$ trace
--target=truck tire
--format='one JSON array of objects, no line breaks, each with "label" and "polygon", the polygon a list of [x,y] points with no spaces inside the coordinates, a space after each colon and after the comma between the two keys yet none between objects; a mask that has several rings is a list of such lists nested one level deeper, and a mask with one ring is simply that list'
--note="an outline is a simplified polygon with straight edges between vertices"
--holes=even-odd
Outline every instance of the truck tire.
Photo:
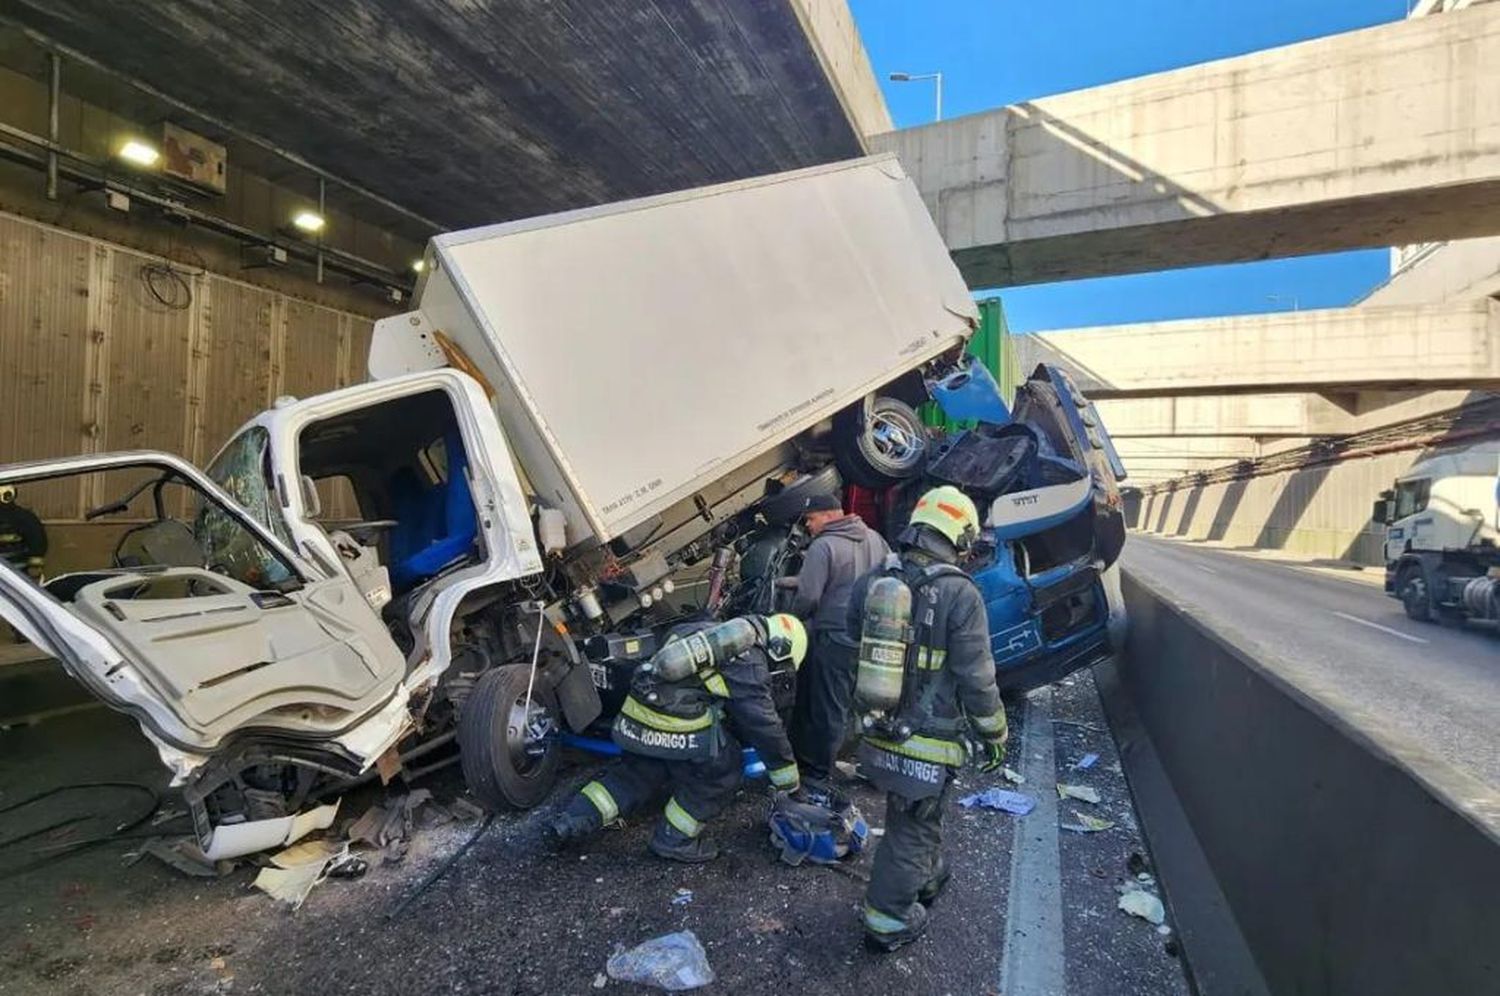
[{"label": "truck tire", "polygon": [[[547,797],[556,780],[560,749],[555,739],[550,739],[540,751],[527,751],[526,728],[522,715],[530,669],[529,664],[512,664],[490,670],[479,679],[461,709],[457,733],[461,767],[466,783],[478,802],[490,811],[531,808]],[[539,707],[552,729],[557,729],[560,711],[553,691],[538,684],[532,689],[531,700],[533,720]]]},{"label": "truck tire", "polygon": [[776,493],[760,499],[753,508],[770,524],[777,526],[789,525],[801,516],[807,499],[814,496],[828,494],[840,496],[843,483],[838,468],[832,464],[820,470],[800,477]]},{"label": "truck tire", "polygon": [[927,431],[915,409],[898,399],[883,396],[873,399],[867,419],[862,406],[857,405],[834,415],[832,442],[836,463],[847,482],[870,488],[883,488],[917,477],[925,469],[927,454]]},{"label": "truck tire", "polygon": [[1408,564],[1399,571],[1396,582],[1396,592],[1408,617],[1415,621],[1424,622],[1436,622],[1431,601],[1429,587],[1425,572],[1419,564]]}]

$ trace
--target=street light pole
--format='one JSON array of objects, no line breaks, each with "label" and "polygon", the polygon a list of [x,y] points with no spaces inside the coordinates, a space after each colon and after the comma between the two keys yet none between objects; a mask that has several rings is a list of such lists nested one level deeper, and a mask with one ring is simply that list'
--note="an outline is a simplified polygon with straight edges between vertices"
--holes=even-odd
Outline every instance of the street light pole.
[{"label": "street light pole", "polygon": [[909,82],[931,80],[935,83],[935,121],[942,121],[942,98],[943,74],[939,72],[920,74],[914,74],[894,72],[888,75],[891,81],[902,82]]}]

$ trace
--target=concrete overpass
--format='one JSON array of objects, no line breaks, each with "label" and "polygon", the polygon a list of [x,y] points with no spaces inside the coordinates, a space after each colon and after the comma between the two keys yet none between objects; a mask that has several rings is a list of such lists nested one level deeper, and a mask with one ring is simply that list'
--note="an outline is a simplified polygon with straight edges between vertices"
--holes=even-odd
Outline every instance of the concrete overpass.
[{"label": "concrete overpass", "polygon": [[1500,233],[1500,4],[1486,4],[1028,102],[922,127],[875,136],[873,147],[896,151],[920,187],[971,287],[989,287]]}]

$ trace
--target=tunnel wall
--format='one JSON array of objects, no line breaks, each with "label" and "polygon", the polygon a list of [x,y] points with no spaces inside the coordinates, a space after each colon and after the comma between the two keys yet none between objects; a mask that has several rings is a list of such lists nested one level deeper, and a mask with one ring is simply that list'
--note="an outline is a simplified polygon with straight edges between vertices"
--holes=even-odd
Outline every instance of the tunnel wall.
[{"label": "tunnel wall", "polygon": [[[1189,963],[1203,993],[1266,991],[1274,993],[1387,994],[1500,992],[1500,794],[1391,734],[1341,700],[1337,688],[1292,683],[1128,572],[1123,583],[1131,628],[1125,655],[1098,675],[1111,722]],[[1246,951],[1254,966],[1235,963]]]}]

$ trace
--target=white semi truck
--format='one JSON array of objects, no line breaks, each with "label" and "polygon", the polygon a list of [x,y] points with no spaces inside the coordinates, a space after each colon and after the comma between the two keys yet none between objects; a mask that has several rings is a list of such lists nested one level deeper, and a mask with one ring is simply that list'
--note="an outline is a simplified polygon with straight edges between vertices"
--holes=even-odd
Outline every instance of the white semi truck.
[{"label": "white semi truck", "polygon": [[1401,601],[1410,618],[1421,621],[1461,621],[1467,619],[1500,623],[1500,440],[1488,440],[1439,452],[1415,463],[1375,502],[1373,519],[1386,527],[1384,548],[1386,565],[1385,591]]},{"label": "white semi truck", "polygon": [[[222,858],[289,839],[309,805],[376,769],[386,778],[455,741],[470,790],[488,806],[528,807],[543,799],[555,779],[560,736],[595,724],[683,602],[673,587],[692,566],[702,612],[766,611],[775,580],[794,560],[797,511],[807,496],[852,481],[882,487],[922,475],[929,445],[915,410],[929,384],[958,366],[978,312],[912,183],[888,155],[434,237],[413,311],[377,322],[369,357],[370,382],[307,399],[284,398],[240,429],[203,472],[172,455],[142,451],[0,467],[0,485],[97,474],[124,481],[88,518],[128,520],[110,564],[34,583],[0,565],[0,615],[107,703],[136,717],[186,795],[206,854]],[[1080,398],[1047,388],[1037,387],[1039,428],[1020,427],[1039,480],[1076,489],[1075,513],[1113,515],[1112,479],[1077,456],[1104,445]],[[1049,639],[1098,620],[1103,602],[1084,591],[1107,562],[1046,600]]]}]

